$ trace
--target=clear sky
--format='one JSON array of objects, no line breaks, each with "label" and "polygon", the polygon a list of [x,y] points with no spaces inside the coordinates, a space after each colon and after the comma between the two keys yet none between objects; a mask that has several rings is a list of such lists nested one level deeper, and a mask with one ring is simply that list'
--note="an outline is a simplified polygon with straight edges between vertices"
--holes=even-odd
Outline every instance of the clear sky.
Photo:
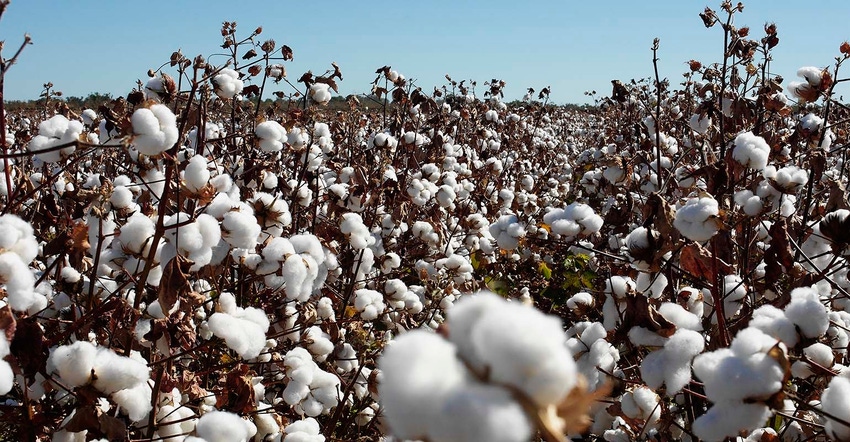
[{"label": "clear sky", "polygon": [[[660,74],[677,83],[691,58],[706,63],[721,61],[723,41],[720,27],[705,29],[698,15],[707,5],[719,10],[719,0],[709,3],[686,0],[653,1],[559,0],[533,1],[400,0],[390,1],[300,1],[66,0],[14,0],[0,23],[0,39],[7,40],[3,56],[10,57],[27,31],[33,40],[6,78],[6,99],[35,99],[48,80],[67,96],[83,96],[96,92],[126,95],[150,68],[160,67],[178,47],[189,59],[201,53],[215,64],[226,59],[209,55],[221,52],[220,22],[236,20],[242,37],[260,25],[265,29],[260,39],[271,38],[294,49],[294,61],[286,64],[289,79],[294,82],[303,72],[323,73],[335,60],[345,76],[339,90],[343,94],[368,92],[376,69],[388,64],[427,90],[445,83],[445,73],[457,80],[472,79],[479,81],[479,94],[484,92],[484,82],[495,77],[507,81],[506,99],[518,99],[528,87],[552,86],[552,99],[558,103],[588,101],[583,92],[593,89],[606,96],[611,92],[610,80],[650,77],[652,70],[650,46],[654,37],[660,37]],[[745,1],[745,11],[735,20],[738,26],[750,25],[752,37],[761,38],[765,22],[776,22],[781,43],[774,50],[773,72],[792,81],[799,66],[831,66],[842,42],[850,39],[850,0],[784,1]]]}]

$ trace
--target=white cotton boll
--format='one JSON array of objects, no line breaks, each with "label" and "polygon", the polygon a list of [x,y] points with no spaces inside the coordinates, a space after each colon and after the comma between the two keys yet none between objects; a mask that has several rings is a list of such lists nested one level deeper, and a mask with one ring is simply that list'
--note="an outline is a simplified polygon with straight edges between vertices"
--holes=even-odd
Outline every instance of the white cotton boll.
[{"label": "white cotton boll", "polygon": [[15,376],[13,371],[9,363],[3,360],[0,360],[0,395],[4,395],[8,393],[14,386]]},{"label": "white cotton boll", "polygon": [[798,287],[791,291],[791,302],[784,308],[785,316],[798,327],[802,335],[809,338],[816,338],[826,333],[829,326],[828,310],[820,300],[820,297],[816,291],[811,288],[803,287]]},{"label": "white cotton boll", "polygon": [[701,317],[698,316],[688,311],[683,307],[678,304],[670,302],[665,302],[658,308],[658,312],[666,319],[675,325],[677,328],[698,331],[702,331]]},{"label": "white cotton boll", "polygon": [[566,304],[569,309],[574,310],[578,308],[585,308],[590,307],[594,305],[594,298],[590,293],[586,292],[579,292],[567,299]]},{"label": "white cotton boll", "polygon": [[133,422],[138,422],[144,420],[149,414],[152,409],[151,400],[152,387],[146,382],[142,382],[131,388],[117,391],[112,394],[111,398]]},{"label": "white cotton boll", "polygon": [[662,384],[666,386],[667,396],[674,396],[691,381],[691,360],[704,349],[704,339],[700,333],[690,330],[680,329],[669,338],[662,349],[653,352],[646,356],[640,366],[641,376],[649,387],[655,389],[660,388]]},{"label": "white cotton boll", "polygon": [[40,123],[38,129],[38,134],[30,142],[26,148],[31,152],[36,153],[36,157],[40,160],[46,163],[51,163],[59,161],[64,157],[66,157],[75,151],[77,146],[73,145],[57,150],[53,150],[49,152],[39,153],[38,152],[54,148],[57,146],[67,144],[78,140],[84,129],[83,123],[76,121],[70,121],[65,117],[61,115],[55,115],[49,119]]},{"label": "white cotton boll", "polygon": [[652,428],[661,416],[661,410],[659,404],[659,396],[653,391],[643,386],[639,386],[623,395],[621,398],[621,403],[622,409],[625,415],[633,419],[638,419],[645,420],[645,427]]},{"label": "white cotton boll", "polygon": [[330,88],[328,84],[320,83],[316,83],[311,85],[309,90],[308,95],[313,102],[323,105],[327,104],[331,100],[332,96],[330,92]]},{"label": "white cotton boll", "polygon": [[0,215],[0,248],[6,251],[10,251],[18,255],[25,264],[29,264],[38,256],[39,246],[34,235],[34,231],[31,225],[26,221],[16,215],[10,214]]},{"label": "white cotton boll", "polygon": [[636,280],[636,290],[639,292],[652,299],[657,299],[661,297],[665,288],[668,284],[668,281],[666,277],[663,273],[654,273],[652,274],[644,272],[640,272]]},{"label": "white cotton boll", "polygon": [[57,372],[67,387],[78,387],[87,384],[91,378],[91,371],[94,366],[97,353],[97,348],[89,342],[85,341],[78,341],[72,344],[58,347],[52,350],[48,359],[47,365],[48,373]]},{"label": "white cotton boll", "polygon": [[763,425],[772,414],[770,409],[762,403],[745,403],[737,401],[717,403],[709,409],[707,413],[699,417],[693,424],[693,432],[701,439],[708,442],[719,442],[729,437],[736,436],[741,432],[755,429]]},{"label": "white cotton boll", "polygon": [[210,172],[208,168],[208,164],[206,158],[202,155],[194,155],[189,161],[184,171],[183,176],[184,183],[187,189],[192,192],[197,192],[208,183],[210,176]]},{"label": "white cotton boll", "polygon": [[325,442],[325,437],[320,432],[320,425],[313,417],[308,417],[297,421],[293,422],[286,426],[284,430],[285,435],[282,442]]},{"label": "white cotton boll", "polygon": [[724,311],[726,318],[731,318],[738,314],[742,307],[744,299],[747,293],[747,289],[739,275],[725,275],[723,281],[723,301]]},{"label": "white cotton boll", "polygon": [[164,187],[165,176],[163,172],[158,169],[150,169],[141,175],[141,188],[150,191],[157,199],[161,198]]},{"label": "white cotton boll", "polygon": [[113,192],[109,200],[113,208],[119,209],[123,209],[128,208],[133,204],[133,194],[127,187],[123,186],[117,186],[113,188]]},{"label": "white cotton boll", "polygon": [[[850,393],[850,379],[842,376],[835,376],[824,391],[821,397],[821,407],[827,413],[846,422],[850,421]],[[826,416],[825,430],[828,435],[836,440],[846,440],[850,439],[850,427]]]},{"label": "white cotton boll", "polygon": [[216,336],[224,339],[228,347],[245,359],[255,359],[265,347],[266,338],[265,334],[269,326],[268,320],[261,310],[249,307],[237,312],[235,316],[225,313],[213,313],[208,320],[209,329]]},{"label": "white cotton boll", "polygon": [[250,214],[238,211],[230,211],[224,214],[221,225],[223,232],[223,237],[232,247],[252,250],[256,247],[259,236],[262,232],[262,230],[254,216]]},{"label": "white cotton boll", "polygon": [[742,190],[734,193],[734,200],[736,205],[740,206],[746,215],[751,216],[758,216],[763,211],[763,204],[762,199],[758,196],[753,194],[753,192],[749,190]]},{"label": "white cotton boll", "polygon": [[793,322],[785,316],[783,311],[769,304],[766,304],[754,310],[753,315],[750,321],[750,327],[754,327],[762,331],[767,335],[777,339],[789,347],[795,347],[800,338],[797,334],[797,329]]},{"label": "white cotton boll", "polygon": [[229,100],[232,99],[243,90],[244,83],[239,77],[239,72],[229,68],[224,68],[211,79],[215,92],[220,98]]},{"label": "white cotton boll", "polygon": [[811,345],[803,349],[803,353],[810,361],[814,362],[823,367],[828,368],[832,367],[834,360],[834,355],[831,347],[819,342]]},{"label": "white cotton boll", "polygon": [[256,428],[251,424],[234,413],[216,410],[204,414],[197,422],[195,429],[197,436],[204,439],[208,442],[245,442],[255,434]]},{"label": "white cotton boll", "polygon": [[176,123],[176,117],[166,105],[156,104],[148,108],[141,108],[136,110],[131,117],[131,121],[134,137],[132,143],[140,153],[150,156],[155,156],[171,148],[178,140],[179,135]]},{"label": "white cotton boll", "polygon": [[355,293],[354,307],[359,312],[362,319],[367,320],[373,320],[383,313],[386,307],[385,303],[383,301],[383,295],[379,292],[368,289],[357,289]]},{"label": "white cotton boll", "polygon": [[704,197],[691,198],[681,207],[676,212],[676,217],[674,221],[674,225],[681,234],[687,238],[699,242],[706,241],[716,234],[720,227],[719,214],[719,206],[716,200],[710,196],[702,196]]},{"label": "white cotton boll", "polygon": [[433,424],[439,421],[446,398],[459,388],[468,376],[467,370],[457,358],[455,346],[435,334],[422,330],[415,330],[400,335],[385,349],[377,362],[383,376],[378,387],[382,408],[388,425],[393,435],[402,439],[418,439],[427,437]]},{"label": "white cotton boll", "polygon": [[287,136],[286,129],[276,121],[270,120],[259,123],[255,128],[255,134],[259,140],[259,148],[265,152],[277,152],[283,150],[283,143],[287,141]]},{"label": "white cotton boll", "polygon": [[777,189],[786,193],[795,193],[804,186],[808,181],[808,173],[804,170],[792,165],[781,168],[776,172],[773,183]]},{"label": "white cotton boll", "polygon": [[320,362],[324,362],[329,354],[334,350],[334,343],[330,340],[330,336],[322,331],[320,327],[316,326],[312,326],[305,331],[302,337],[302,341],[310,352],[312,354],[316,357],[316,361]]},{"label": "white cotton boll", "polygon": [[732,152],[732,157],[743,166],[758,170],[763,170],[767,164],[768,159],[770,152],[770,147],[762,137],[755,135],[751,132],[743,132],[736,137],[734,141],[735,146]]},{"label": "white cotton boll", "polygon": [[509,392],[503,388],[472,382],[468,382],[463,384],[448,397],[442,410],[440,422],[431,428],[429,440],[436,442],[465,441],[517,442],[527,442],[532,435],[533,427],[521,405],[514,400]]},{"label": "white cotton boll", "polygon": [[85,109],[81,114],[81,119],[85,125],[90,126],[94,123],[97,118],[97,112],[91,109]]},{"label": "white cotton boll", "polygon": [[7,297],[6,301],[13,310],[20,311],[26,311],[37,301],[37,297],[34,288],[35,279],[27,264],[24,263],[18,254],[11,252],[0,253],[0,283],[4,283]]},{"label": "white cotton boll", "polygon": [[132,388],[148,380],[150,370],[146,364],[131,358],[117,355],[113,350],[106,348],[98,348],[93,368],[95,373],[96,378],[94,382],[94,387],[107,394],[110,394],[120,390]]},{"label": "white cotton boll", "polygon": [[156,227],[152,219],[141,213],[134,213],[120,229],[118,239],[120,241],[122,249],[137,255],[144,255],[149,250],[151,237],[155,234]]},{"label": "white cotton boll", "polygon": [[[484,314],[476,320],[470,332],[476,358],[489,368],[490,377],[493,381],[509,384],[518,388],[540,405],[559,403],[576,384],[576,367],[572,357],[565,345],[565,338],[560,319],[546,315],[532,307],[500,300],[495,304],[478,298],[498,296],[489,292],[462,298],[455,305],[469,302],[491,304],[495,306],[484,310]],[[454,335],[451,330],[456,321],[450,316],[447,322],[452,340]]]},{"label": "white cotton boll", "polygon": [[709,400],[716,403],[734,401],[741,401],[748,398],[761,398],[770,396],[781,388],[784,377],[784,373],[777,360],[766,354],[776,341],[755,328],[751,327],[738,333],[732,343],[732,347],[701,354],[694,359],[693,364],[694,373],[704,382],[706,394]]},{"label": "white cotton boll", "polygon": [[351,212],[342,215],[342,219],[340,223],[340,232],[347,236],[352,247],[356,250],[362,250],[375,243],[375,238],[371,236],[371,234],[363,222],[362,217],[356,213]]}]

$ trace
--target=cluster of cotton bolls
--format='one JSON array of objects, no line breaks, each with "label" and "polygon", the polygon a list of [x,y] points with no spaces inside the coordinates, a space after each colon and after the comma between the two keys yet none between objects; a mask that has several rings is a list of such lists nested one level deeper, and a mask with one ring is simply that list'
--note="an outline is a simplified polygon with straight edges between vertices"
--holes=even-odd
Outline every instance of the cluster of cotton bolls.
[{"label": "cluster of cotton bolls", "polygon": [[427,439],[432,441],[473,440],[526,441],[533,435],[534,423],[524,406],[545,410],[559,405],[578,383],[578,374],[572,356],[564,343],[564,336],[559,319],[545,315],[531,307],[507,302],[490,292],[465,296],[450,309],[445,325],[448,331],[447,339],[428,331],[411,331],[398,336],[384,352],[378,364],[382,376],[379,391],[381,404],[393,436],[406,439]]}]

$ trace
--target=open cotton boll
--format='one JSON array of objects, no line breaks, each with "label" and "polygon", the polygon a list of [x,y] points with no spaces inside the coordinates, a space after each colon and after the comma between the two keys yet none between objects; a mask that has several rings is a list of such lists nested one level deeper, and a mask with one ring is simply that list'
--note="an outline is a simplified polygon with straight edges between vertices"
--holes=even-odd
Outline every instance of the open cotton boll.
[{"label": "open cotton boll", "polygon": [[144,420],[149,414],[152,409],[151,400],[152,389],[148,382],[142,382],[131,388],[120,390],[113,393],[111,398],[122,410],[129,418],[133,422],[139,422]]},{"label": "open cotton boll", "polygon": [[752,430],[763,425],[772,414],[770,409],[762,403],[745,403],[737,401],[717,403],[708,410],[708,412],[696,419],[693,424],[693,432],[701,439],[708,442],[719,442],[724,440],[728,437],[736,436],[743,431]]},{"label": "open cotton boll", "polygon": [[825,305],[820,301],[820,297],[818,293],[814,288],[804,287],[798,287],[791,291],[791,302],[784,308],[785,316],[799,328],[801,334],[808,338],[816,338],[824,334],[829,327],[829,312]]},{"label": "open cotton boll", "polygon": [[697,114],[693,114],[689,120],[689,127],[695,132],[702,135],[706,133],[712,123],[712,119],[706,115]]},{"label": "open cotton boll", "polygon": [[195,429],[197,436],[202,438],[209,442],[245,442],[256,434],[256,427],[240,417],[236,414],[228,412],[215,410],[204,414],[197,422]]},{"label": "open cotton boll", "polygon": [[132,388],[148,380],[150,370],[146,364],[132,358],[118,355],[111,349],[100,347],[97,352],[93,367],[96,378],[94,382],[95,388],[107,394],[111,394],[120,390]]},{"label": "open cotton boll", "polygon": [[27,264],[24,263],[19,255],[12,252],[0,253],[0,283],[2,283],[6,291],[7,296],[6,301],[13,310],[20,311],[26,311],[37,301],[37,297],[34,288],[35,279]]},{"label": "open cotton boll", "polygon": [[252,250],[256,247],[258,239],[262,231],[254,215],[238,211],[229,211],[223,215],[221,226],[223,231],[223,237],[232,247]]},{"label": "open cotton boll", "polygon": [[771,305],[767,304],[756,309],[753,314],[748,326],[758,328],[766,334],[779,340],[789,347],[794,347],[800,339],[794,323],[786,317],[783,311]]},{"label": "open cotton boll", "polygon": [[720,227],[721,223],[718,217],[719,213],[719,206],[716,200],[710,196],[706,196],[691,198],[681,207],[677,209],[674,225],[681,234],[687,238],[699,242],[706,241],[716,234]]},{"label": "open cotton boll", "polygon": [[140,153],[150,156],[155,156],[171,148],[178,140],[179,135],[176,123],[176,117],[166,105],[156,104],[148,108],[141,108],[136,110],[131,117],[132,130],[134,135],[132,143]]},{"label": "open cotton boll", "polygon": [[316,83],[311,85],[309,90],[308,95],[313,102],[324,105],[330,101],[332,97],[330,91],[329,85],[322,83]]},{"label": "open cotton boll", "polygon": [[14,385],[14,379],[15,377],[11,367],[4,359],[10,352],[10,344],[6,337],[6,330],[0,329],[0,395],[5,395],[11,390]]},{"label": "open cotton boll", "polygon": [[210,172],[208,168],[208,163],[206,159],[203,155],[195,155],[190,159],[183,173],[183,178],[184,184],[189,191],[193,192],[197,192],[208,183],[210,176]]},{"label": "open cotton boll", "polygon": [[30,152],[36,153],[36,158],[46,163],[51,163],[59,161],[64,157],[66,157],[75,151],[76,145],[67,146],[61,149],[48,152],[38,153],[53,148],[57,146],[73,142],[78,141],[84,129],[83,123],[75,120],[70,122],[64,115],[55,115],[49,119],[40,123],[38,129],[38,134],[30,142],[27,147]]},{"label": "open cotton boll", "polygon": [[97,347],[88,341],[78,341],[72,344],[58,347],[52,350],[48,359],[47,366],[48,373],[57,372],[65,385],[72,388],[82,386],[88,383],[91,379],[92,372],[97,354]]},{"label": "open cotton boll", "polygon": [[35,259],[38,254],[39,246],[34,235],[34,231],[31,225],[26,221],[16,215],[10,214],[0,215],[0,250],[13,252],[18,255],[25,264],[29,264]]},{"label": "open cotton boll", "polygon": [[381,293],[374,290],[366,289],[357,289],[355,293],[354,307],[360,314],[361,318],[367,321],[377,319],[377,317],[383,313],[386,307]]},{"label": "open cotton boll", "polygon": [[751,327],[738,333],[732,343],[732,347],[701,354],[694,359],[693,364],[694,373],[704,382],[706,395],[711,402],[719,403],[741,401],[750,398],[764,398],[768,397],[781,389],[784,376],[784,372],[778,361],[766,354],[777,341],[755,328]]},{"label": "open cotton boll", "polygon": [[526,229],[519,221],[516,215],[510,214],[499,217],[497,221],[489,225],[489,232],[492,237],[496,239],[497,244],[499,248],[510,251],[516,249],[519,245],[520,238],[523,238],[526,234]]},{"label": "open cotton boll", "polygon": [[764,139],[748,131],[740,134],[735,138],[734,143],[735,146],[732,152],[732,157],[743,166],[758,170],[762,170],[766,167],[770,151],[770,147]]},{"label": "open cotton boll", "polygon": [[742,208],[745,214],[749,216],[758,216],[762,212],[764,205],[762,199],[751,191],[746,189],[734,193],[734,200],[737,205]]},{"label": "open cotton boll", "polygon": [[281,442],[325,442],[325,437],[320,432],[320,427],[318,421],[311,417],[308,417],[291,423],[284,428],[284,433],[285,435]]},{"label": "open cotton boll", "polygon": [[704,339],[701,334],[695,331],[684,329],[679,329],[665,342],[663,348],[652,352],[643,359],[640,367],[641,377],[650,388],[657,389],[666,384],[666,392],[668,396],[674,396],[691,381],[691,360],[704,350]]},{"label": "open cotton boll", "polygon": [[779,190],[785,193],[794,193],[804,187],[808,181],[808,173],[804,170],[792,165],[777,170],[773,181],[771,184]]},{"label": "open cotton boll", "polygon": [[422,330],[414,330],[398,336],[383,352],[378,361],[382,376],[378,390],[386,421],[393,435],[402,439],[420,439],[429,437],[431,428],[443,417],[442,410],[448,397],[464,383],[469,375],[466,369],[456,356],[456,347],[436,334]]},{"label": "open cotton boll", "polygon": [[[516,303],[509,303],[497,297],[496,302],[478,298],[496,297],[493,293],[482,293],[461,298],[456,304],[473,303],[487,304],[479,318],[471,318],[470,338],[475,356],[489,371],[490,379],[496,382],[512,385],[522,391],[538,404],[542,406],[559,403],[576,384],[576,368],[573,358],[565,344],[566,337],[559,319],[553,316],[549,316],[532,307]],[[450,331],[457,321],[450,315],[447,321],[451,341],[458,335]]]},{"label": "open cotton boll", "polygon": [[[821,407],[827,413],[846,422],[850,421],[850,392],[850,379],[844,376],[835,376],[824,391],[821,397]],[[841,423],[836,420],[825,416],[825,430],[828,435],[836,440],[846,440],[850,439],[850,427]]]},{"label": "open cotton boll", "polygon": [[429,440],[436,442],[465,441],[515,442],[524,442],[529,440],[533,433],[534,428],[522,406],[512,398],[508,391],[499,387],[471,381],[463,383],[447,397],[441,413],[442,418],[439,423],[431,428]]},{"label": "open cotton boll", "polygon": [[259,140],[258,147],[265,152],[277,152],[282,150],[285,142],[287,142],[287,136],[286,129],[281,126],[277,121],[270,120],[259,123],[255,128],[255,134]]},{"label": "open cotton boll", "polygon": [[225,340],[226,345],[244,359],[252,359],[257,357],[265,347],[266,333],[268,331],[269,323],[265,313],[258,309],[251,307],[239,309],[233,314],[218,312],[211,315],[208,320],[209,329],[214,335]]},{"label": "open cotton boll", "polygon": [[363,222],[362,217],[356,213],[350,212],[342,215],[342,219],[340,223],[340,232],[347,236],[352,247],[356,250],[362,250],[374,244],[375,240]]},{"label": "open cotton boll", "polygon": [[224,68],[211,79],[216,94],[223,99],[232,99],[243,90],[244,83],[239,77],[239,72],[229,68]]}]

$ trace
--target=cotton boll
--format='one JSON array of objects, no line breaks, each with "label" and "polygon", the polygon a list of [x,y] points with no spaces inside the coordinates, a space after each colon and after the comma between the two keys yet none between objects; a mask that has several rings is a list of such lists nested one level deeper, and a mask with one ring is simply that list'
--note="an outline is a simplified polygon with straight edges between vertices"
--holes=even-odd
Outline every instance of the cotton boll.
[{"label": "cotton boll", "polygon": [[440,422],[432,427],[429,439],[435,442],[466,441],[520,442],[528,441],[532,434],[533,427],[521,405],[515,401],[507,390],[498,387],[471,382],[464,383],[447,398],[441,413],[443,417]]},{"label": "cotton boll", "polygon": [[745,132],[738,135],[734,141],[735,146],[732,152],[732,157],[742,165],[757,170],[763,170],[767,164],[768,159],[770,152],[770,147],[762,137],[755,135],[751,132]]},{"label": "cotton boll", "polygon": [[156,104],[148,108],[141,108],[136,110],[131,117],[132,130],[134,135],[132,142],[136,149],[144,155],[153,156],[160,154],[173,146],[178,140],[179,135],[176,123],[176,117],[166,105]]},{"label": "cotton boll", "polygon": [[72,344],[58,347],[52,350],[48,359],[47,365],[48,373],[57,372],[67,386],[72,387],[77,387],[85,385],[90,381],[97,354],[97,348],[92,344],[86,341],[78,341]]},{"label": "cotton boll", "polygon": [[355,291],[355,296],[354,307],[360,314],[361,318],[367,321],[377,319],[378,316],[383,313],[386,307],[385,303],[383,301],[383,295],[379,292],[367,289],[359,289]]},{"label": "cotton boll", "polygon": [[[572,357],[564,344],[565,337],[559,319],[544,314],[532,307],[501,301],[496,308],[487,309],[481,317],[476,320],[470,331],[475,356],[488,368],[491,380],[516,386],[538,404],[543,405],[559,403],[576,384],[576,367]],[[462,298],[457,304],[469,302],[492,302],[476,300],[482,296],[496,296],[491,294],[480,294],[476,296]],[[448,323],[450,334],[454,320],[450,317]]]},{"label": "cotton boll", "polygon": [[657,389],[666,384],[668,396],[674,396],[691,381],[691,360],[704,349],[704,339],[700,333],[691,330],[679,329],[664,344],[663,349],[655,351],[646,356],[640,366],[641,376],[650,388]]},{"label": "cotton boll", "polygon": [[718,217],[719,213],[719,206],[716,200],[710,196],[702,196],[704,197],[691,198],[681,207],[676,212],[676,217],[674,221],[674,225],[680,232],[685,237],[694,241],[701,242],[706,241],[716,234],[719,229],[721,224]]},{"label": "cotton boll", "polygon": [[[846,399],[850,398],[850,379],[842,376],[836,376],[830,382],[828,386],[824,391],[821,397],[821,405],[824,411],[837,418],[841,419],[845,422],[850,421],[850,402]],[[828,435],[836,440],[846,440],[850,439],[850,427],[826,416],[825,430]]]},{"label": "cotton boll", "polygon": [[117,391],[112,394],[112,400],[121,407],[122,411],[127,415],[132,422],[139,422],[144,420],[148,415],[152,409],[151,402],[151,386],[146,382],[142,382],[130,388]]},{"label": "cotton boll", "polygon": [[414,330],[397,337],[384,351],[377,362],[383,376],[378,387],[381,402],[387,422],[394,436],[404,439],[417,439],[427,437],[434,422],[439,422],[446,399],[464,383],[468,376],[466,369],[456,356],[456,347],[435,334],[422,330]]},{"label": "cotton boll", "polygon": [[312,417],[309,417],[293,422],[286,426],[284,430],[285,436],[282,442],[325,442],[325,437],[320,432],[320,427],[318,422]]},{"label": "cotton boll", "polygon": [[711,407],[708,412],[696,419],[693,424],[693,431],[699,438],[708,442],[722,441],[728,437],[736,436],[741,432],[755,429],[763,425],[772,414],[769,408],[761,403],[746,403],[733,401],[729,402],[717,403]]},{"label": "cotton boll", "polygon": [[257,357],[265,346],[266,334],[269,324],[264,312],[250,307],[238,310],[235,315],[224,313],[213,313],[208,320],[209,327],[213,334],[225,340],[226,345],[245,359],[252,359]]},{"label": "cotton boll", "polygon": [[73,153],[76,149],[76,145],[71,145],[58,150],[52,150],[49,152],[39,153],[39,152],[52,149],[58,146],[78,141],[84,129],[83,123],[76,121],[70,121],[65,117],[61,115],[55,115],[49,119],[40,123],[38,129],[38,134],[30,142],[26,148],[31,152],[36,153],[36,157],[40,160],[46,163],[52,163],[57,162]]},{"label": "cotton boll", "polygon": [[220,98],[228,100],[233,98],[238,94],[242,92],[244,86],[243,82],[239,77],[239,72],[229,68],[224,68],[211,79],[215,92]]},{"label": "cotton boll", "polygon": [[259,140],[258,147],[265,152],[277,152],[282,150],[285,142],[287,142],[287,134],[285,129],[276,121],[271,120],[259,123],[255,128],[255,134]]},{"label": "cotton boll", "polygon": [[107,394],[113,393],[119,390],[133,388],[149,379],[149,374],[150,370],[146,364],[128,357],[120,356],[110,349],[104,348],[98,348],[93,368],[96,378],[94,382],[94,387]]},{"label": "cotton boll", "polygon": [[0,248],[6,251],[10,251],[18,255],[23,263],[28,264],[32,262],[38,254],[39,246],[34,235],[34,231],[31,225],[26,221],[16,215],[10,214],[0,215]]},{"label": "cotton boll", "polygon": [[195,429],[197,436],[202,438],[209,442],[245,442],[256,433],[256,427],[240,417],[236,414],[223,411],[211,411],[203,415],[197,422]]},{"label": "cotton boll", "polygon": [[259,236],[262,230],[254,216],[250,214],[237,211],[230,211],[224,214],[221,225],[223,232],[223,237],[232,247],[252,250],[256,247]]},{"label": "cotton boll", "polygon": [[0,253],[0,283],[4,284],[7,296],[6,301],[13,310],[20,311],[26,311],[37,302],[37,298],[34,288],[35,279],[29,268],[22,260],[18,254],[11,252]]},{"label": "cotton boll", "polygon": [[802,335],[809,338],[816,338],[826,333],[829,326],[828,309],[820,302],[820,298],[817,292],[811,288],[799,287],[791,291],[791,301],[785,308],[785,316],[798,327]]},{"label": "cotton boll", "polygon": [[309,90],[308,95],[312,101],[318,104],[325,105],[330,101],[332,97],[330,92],[329,85],[322,83],[316,83],[311,85]]},{"label": "cotton boll", "polygon": [[206,158],[202,155],[194,155],[189,161],[183,174],[184,184],[189,191],[197,193],[199,190],[207,184],[210,178],[210,173],[208,169],[208,164]]}]

